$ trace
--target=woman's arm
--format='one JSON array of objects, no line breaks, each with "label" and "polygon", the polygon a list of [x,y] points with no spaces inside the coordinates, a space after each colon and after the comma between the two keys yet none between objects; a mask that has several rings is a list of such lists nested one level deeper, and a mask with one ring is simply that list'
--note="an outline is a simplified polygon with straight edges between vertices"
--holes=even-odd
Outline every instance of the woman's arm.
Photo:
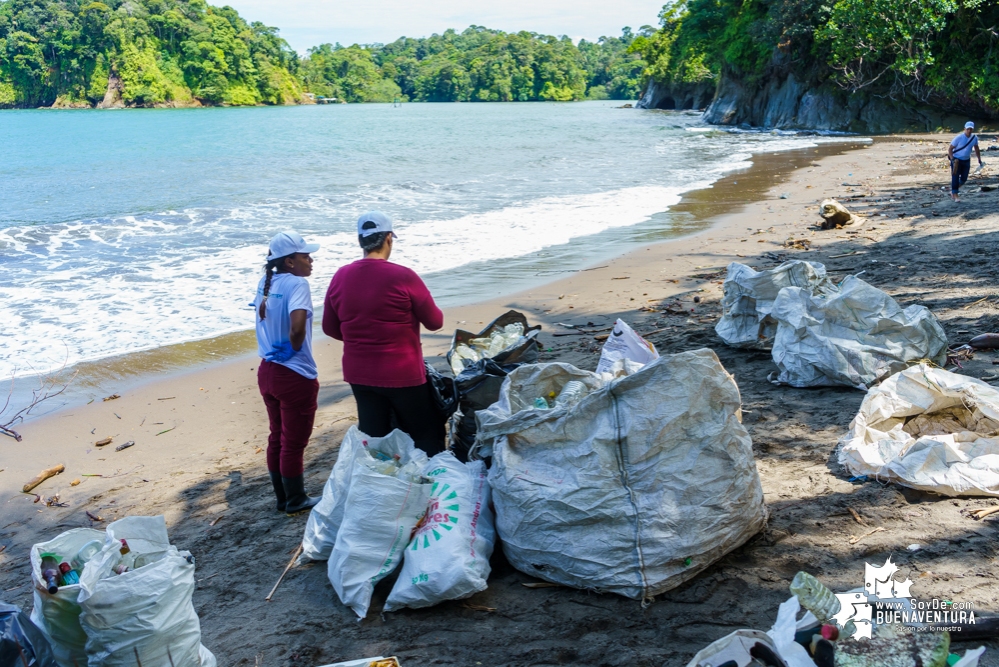
[{"label": "woman's arm", "polygon": [[411,300],[413,305],[413,311],[419,321],[427,330],[436,331],[442,328],[444,323],[443,313],[436,304],[429,290],[420,278],[414,273],[414,279],[410,287]]},{"label": "woman's arm", "polygon": [[324,302],[322,325],[323,330],[326,335],[338,340],[342,341],[343,337],[341,329],[341,323],[333,302],[333,295],[335,290],[336,280],[335,275],[328,289]]},{"label": "woman's arm", "polygon": [[296,352],[300,351],[304,343],[306,335],[306,329],[308,321],[308,311],[301,309],[290,312],[290,340],[292,347]]}]

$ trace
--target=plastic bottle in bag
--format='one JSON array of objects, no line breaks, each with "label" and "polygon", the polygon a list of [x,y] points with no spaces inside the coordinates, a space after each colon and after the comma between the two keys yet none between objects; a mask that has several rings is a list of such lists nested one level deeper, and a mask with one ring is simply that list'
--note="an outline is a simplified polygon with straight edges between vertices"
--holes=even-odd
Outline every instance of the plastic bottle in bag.
[{"label": "plastic bottle in bag", "polygon": [[41,553],[41,561],[42,575],[47,587],[48,593],[53,595],[57,593],[61,576],[59,569],[60,558],[56,553]]},{"label": "plastic bottle in bag", "polygon": [[576,380],[572,380],[567,382],[558,395],[555,400],[556,407],[567,407],[575,404],[585,396],[587,389],[583,382]]},{"label": "plastic bottle in bag", "polygon": [[82,546],[72,560],[73,569],[80,573],[83,569],[86,563],[91,560],[94,556],[102,550],[103,544],[101,540],[92,540]]},{"label": "plastic bottle in bag", "polygon": [[59,566],[59,570],[61,574],[61,585],[65,586],[79,583],[79,577],[68,562],[62,562]]},{"label": "plastic bottle in bag", "polygon": [[539,409],[546,410],[550,408],[546,399],[542,397],[537,397],[539,398],[534,399],[532,408]]},{"label": "plastic bottle in bag", "polygon": [[798,598],[801,604],[806,610],[811,611],[820,622],[828,620],[840,611],[841,603],[832,591],[813,576],[806,572],[800,571],[795,576],[790,586],[790,592]]}]

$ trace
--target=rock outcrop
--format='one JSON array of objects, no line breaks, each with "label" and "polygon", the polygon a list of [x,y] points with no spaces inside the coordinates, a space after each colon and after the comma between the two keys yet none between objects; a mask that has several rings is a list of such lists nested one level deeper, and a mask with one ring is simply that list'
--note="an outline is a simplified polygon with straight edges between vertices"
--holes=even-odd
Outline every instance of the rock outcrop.
[{"label": "rock outcrop", "polygon": [[865,94],[851,94],[830,84],[813,87],[800,82],[792,73],[779,78],[774,78],[760,86],[750,86],[729,76],[721,76],[716,87],[710,85],[708,93],[704,85],[665,86],[652,80],[638,106],[642,108],[683,109],[705,108],[699,101],[710,98],[704,118],[708,124],[757,127],[771,129],[837,131],[872,134],[933,131],[943,127],[960,128],[968,118],[926,105],[918,105]]},{"label": "rock outcrop", "polygon": [[696,84],[677,84],[668,86],[651,80],[641,100],[637,103],[635,107],[650,109],[703,110],[708,107],[715,95],[715,85],[713,81]]},{"label": "rock outcrop", "polygon": [[125,104],[122,98],[123,84],[116,71],[112,70],[108,78],[108,83],[105,95],[102,101],[95,107],[101,109],[120,108],[124,108]]}]

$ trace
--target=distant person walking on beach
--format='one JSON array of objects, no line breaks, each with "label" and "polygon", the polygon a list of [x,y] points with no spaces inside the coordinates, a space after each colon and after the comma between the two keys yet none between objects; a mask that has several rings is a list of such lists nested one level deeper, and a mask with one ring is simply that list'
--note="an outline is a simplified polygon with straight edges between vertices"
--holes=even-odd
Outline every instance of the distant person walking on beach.
[{"label": "distant person walking on beach", "polygon": [[319,385],[317,367],[312,354],[312,332],[313,310],[309,285],[306,279],[312,272],[313,261],[310,255],[319,249],[318,244],[309,244],[296,232],[284,232],[273,237],[270,242],[265,275],[260,281],[255,301],[258,353],[262,360],[258,369],[258,385],[268,413],[270,428],[266,457],[270,477],[277,500],[277,509],[292,514],[313,507],[320,498],[309,498],[304,489],[304,451],[311,435],[316,411]]},{"label": "distant person walking on beach", "polygon": [[344,343],[342,367],[345,381],[350,384],[357,404],[359,429],[368,436],[383,437],[391,431],[393,413],[400,429],[410,435],[417,446],[431,456],[444,450],[444,421],[436,407],[426,375],[420,338],[420,324],[432,331],[443,327],[443,315],[420,277],[411,269],[389,262],[395,237],[390,218],[375,210],[358,218],[358,238],[365,257],[339,269],[332,279],[325,298],[323,318],[323,332]]},{"label": "distant person walking on beach", "polygon": [[974,150],[980,166],[983,166],[977,135],[973,134],[974,123],[970,121],[966,123],[964,131],[956,136],[952,141],[948,149],[948,157],[950,161],[952,178],[951,187],[951,199],[956,202],[960,201],[958,194],[959,188],[967,181],[970,171],[970,161],[972,149]]}]

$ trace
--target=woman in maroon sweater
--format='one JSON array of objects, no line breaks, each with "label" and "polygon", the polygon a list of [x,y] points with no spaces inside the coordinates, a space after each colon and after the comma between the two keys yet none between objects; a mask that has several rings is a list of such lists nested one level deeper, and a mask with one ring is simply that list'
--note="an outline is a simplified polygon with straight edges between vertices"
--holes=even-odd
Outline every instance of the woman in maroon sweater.
[{"label": "woman in maroon sweater", "polygon": [[358,221],[358,235],[364,258],[340,268],[332,279],[324,301],[323,332],[344,343],[342,366],[345,381],[350,384],[357,404],[359,429],[371,437],[383,437],[390,432],[393,412],[401,430],[409,434],[417,446],[431,456],[444,450],[444,421],[437,410],[427,381],[420,339],[420,324],[433,332],[443,327],[443,315],[420,277],[411,269],[389,262],[395,236],[390,219],[378,211],[363,214]]}]

